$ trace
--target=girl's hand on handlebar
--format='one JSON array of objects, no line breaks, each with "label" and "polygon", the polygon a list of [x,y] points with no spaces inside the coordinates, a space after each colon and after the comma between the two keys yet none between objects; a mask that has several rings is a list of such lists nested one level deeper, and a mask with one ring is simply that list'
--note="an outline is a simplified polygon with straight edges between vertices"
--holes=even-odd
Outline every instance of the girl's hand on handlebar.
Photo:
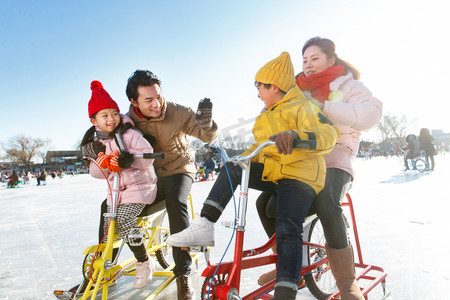
[{"label": "girl's hand on handlebar", "polygon": [[118,162],[119,156],[119,151],[116,150],[112,153],[114,154],[110,156],[110,171],[117,173],[121,170],[121,167],[119,165],[119,160]]},{"label": "girl's hand on handlebar", "polygon": [[104,154],[103,152],[99,152],[98,155],[98,157],[96,161],[97,165],[101,167],[100,168],[104,169],[108,169],[109,171],[110,161],[109,156]]},{"label": "girl's hand on handlebar", "polygon": [[290,131],[285,131],[281,132],[276,135],[269,136],[269,139],[275,142],[275,145],[279,154],[283,154],[285,155],[292,154],[293,150],[293,143],[297,136],[294,132]]}]

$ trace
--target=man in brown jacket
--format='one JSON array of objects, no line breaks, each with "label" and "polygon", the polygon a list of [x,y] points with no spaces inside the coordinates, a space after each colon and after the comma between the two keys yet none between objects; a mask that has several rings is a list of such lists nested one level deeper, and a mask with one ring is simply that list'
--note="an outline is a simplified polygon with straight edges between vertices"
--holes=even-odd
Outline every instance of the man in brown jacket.
[{"label": "man in brown jacket", "polygon": [[[191,108],[174,103],[166,101],[162,94],[160,86],[161,82],[152,72],[145,70],[136,70],[128,80],[126,91],[127,96],[131,103],[128,115],[133,121],[136,128],[140,130],[153,146],[154,152],[166,154],[166,159],[154,160],[154,167],[158,177],[156,202],[165,200],[171,234],[177,233],[190,226],[187,203],[195,173],[194,158],[188,145],[188,135],[198,138],[204,142],[211,143],[218,135],[218,126],[212,119],[212,104],[208,98],[200,100],[199,106],[196,114]],[[193,290],[189,282],[190,266],[192,262],[189,252],[173,246],[173,254],[175,265],[173,272],[177,276],[178,300],[193,299]]]}]

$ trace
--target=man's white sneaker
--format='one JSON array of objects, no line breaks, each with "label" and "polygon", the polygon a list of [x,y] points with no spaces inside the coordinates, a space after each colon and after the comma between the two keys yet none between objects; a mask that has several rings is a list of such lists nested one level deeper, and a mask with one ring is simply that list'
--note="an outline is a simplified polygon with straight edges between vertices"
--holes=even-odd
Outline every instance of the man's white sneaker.
[{"label": "man's white sneaker", "polygon": [[141,289],[145,287],[151,280],[152,276],[156,269],[156,262],[152,259],[149,257],[147,261],[143,262],[137,262],[136,265],[136,275],[134,283],[134,289]]},{"label": "man's white sneaker", "polygon": [[210,221],[204,217],[194,219],[190,226],[182,231],[178,233],[171,235],[167,238],[166,243],[171,246],[178,247],[195,247],[199,246],[206,247],[215,245],[214,238],[214,223]]}]

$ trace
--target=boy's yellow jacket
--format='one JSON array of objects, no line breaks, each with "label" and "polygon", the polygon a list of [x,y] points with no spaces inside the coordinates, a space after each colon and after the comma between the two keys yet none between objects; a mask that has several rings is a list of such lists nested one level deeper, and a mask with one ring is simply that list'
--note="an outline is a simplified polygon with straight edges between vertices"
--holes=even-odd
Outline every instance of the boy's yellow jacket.
[{"label": "boy's yellow jacket", "polygon": [[317,149],[312,150],[306,149],[294,149],[292,154],[288,155],[278,154],[276,147],[272,146],[267,147],[261,151],[259,155],[252,159],[253,162],[264,163],[264,171],[261,179],[264,181],[271,181],[276,182],[281,179],[295,179],[303,182],[311,186],[317,193],[322,190],[325,182],[326,166],[323,155],[329,153],[333,148],[339,137],[339,130],[333,123],[326,118],[322,111],[310,102],[303,94],[297,85],[286,94],[284,98],[259,115],[256,120],[253,129],[253,134],[256,141],[250,148],[241,155],[244,156],[249,154],[261,143],[268,140],[269,136],[278,134],[283,131],[292,131],[296,133],[301,140],[317,140]]}]

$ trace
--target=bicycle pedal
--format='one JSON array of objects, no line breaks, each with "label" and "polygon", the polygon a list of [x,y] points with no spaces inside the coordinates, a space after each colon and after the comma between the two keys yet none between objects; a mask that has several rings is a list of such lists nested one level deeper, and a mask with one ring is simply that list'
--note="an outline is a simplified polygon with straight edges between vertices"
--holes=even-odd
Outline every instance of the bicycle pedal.
[{"label": "bicycle pedal", "polygon": [[185,251],[200,252],[208,252],[209,250],[209,248],[208,247],[200,246],[196,246],[192,247],[181,247],[181,250]]},{"label": "bicycle pedal", "polygon": [[56,298],[63,300],[73,299],[74,293],[69,291],[61,290],[54,290],[54,292],[53,293]]},{"label": "bicycle pedal", "polygon": [[141,227],[134,227],[133,229],[132,227],[127,237],[127,239],[130,246],[139,246],[143,244],[145,236],[143,231]]}]

